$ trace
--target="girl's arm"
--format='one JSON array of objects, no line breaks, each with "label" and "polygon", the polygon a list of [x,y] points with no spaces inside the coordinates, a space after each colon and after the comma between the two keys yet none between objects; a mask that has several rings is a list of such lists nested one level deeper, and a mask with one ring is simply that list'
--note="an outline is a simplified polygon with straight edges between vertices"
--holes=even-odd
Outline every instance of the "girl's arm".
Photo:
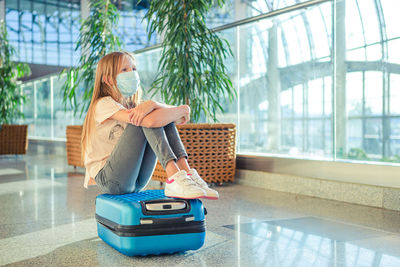
[{"label": "girl's arm", "polygon": [[[158,109],[163,109],[165,114],[166,113],[174,112],[174,110],[168,111],[168,109],[178,108],[177,107],[161,103],[151,100],[147,100],[131,110],[130,115],[130,119],[131,123],[138,126],[142,125],[142,123],[143,119],[153,111],[157,110]],[[184,124],[189,120],[189,116],[183,116],[173,120],[176,124]],[[165,124],[163,120],[156,120],[155,123],[156,123],[156,127],[160,127],[163,126],[169,123],[169,122]],[[164,114],[160,115],[162,119],[167,119]],[[190,113],[190,109],[187,105],[187,107],[188,108]],[[161,124],[163,124],[164,125],[159,126],[157,126]]]},{"label": "girl's arm", "polygon": [[148,100],[143,102],[136,107],[134,108],[121,110],[113,114],[110,118],[111,119],[123,122],[130,123],[137,125],[138,124],[134,122],[140,122],[143,118],[157,107],[157,103],[151,100]]},{"label": "girl's arm", "polygon": [[[190,108],[186,105],[182,105],[182,106],[162,108],[160,107],[155,109],[148,114],[142,119],[141,123],[136,126],[141,126],[149,128],[155,128],[164,126],[172,122],[180,120],[183,117],[188,118],[190,113]],[[128,109],[126,110],[121,110],[113,114],[110,118],[119,121],[133,124],[131,121],[131,114],[134,109]]]},{"label": "girl's arm", "polygon": [[175,107],[175,106],[162,103],[152,100],[150,101],[154,102],[154,105],[155,109],[164,108],[171,108]]},{"label": "girl's arm", "polygon": [[[174,106],[165,108],[158,108],[154,110],[145,117],[144,118],[140,126],[151,128],[161,127],[166,125],[172,122],[177,122],[177,124],[182,124],[187,122],[190,114],[190,107],[187,105],[183,105],[175,107]],[[181,122],[182,117],[185,119]],[[149,124],[151,126],[145,126]]]},{"label": "girl's arm", "polygon": [[109,119],[117,120],[118,121],[128,123],[132,123],[130,122],[130,118],[129,116],[132,109],[122,109],[112,115]]}]

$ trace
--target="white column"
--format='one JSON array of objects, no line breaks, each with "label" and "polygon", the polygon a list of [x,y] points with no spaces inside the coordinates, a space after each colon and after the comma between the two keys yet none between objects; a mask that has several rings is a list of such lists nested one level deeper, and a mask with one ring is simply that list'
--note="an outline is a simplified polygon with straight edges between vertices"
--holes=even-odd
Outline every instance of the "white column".
[{"label": "white column", "polygon": [[280,117],[280,94],[281,90],[280,77],[278,66],[278,42],[277,27],[275,22],[272,27],[268,31],[268,55],[267,70],[268,92],[268,131],[267,152],[278,152],[280,147],[281,128]]},{"label": "white column", "polygon": [[[90,15],[90,0],[81,0],[81,19],[83,20],[87,19]],[[89,47],[88,47],[83,48],[82,46],[81,53],[84,55],[88,56],[89,52],[88,53]]]},{"label": "white column", "polygon": [[234,54],[236,54],[235,61],[236,59],[236,80],[237,100],[237,122],[236,120],[237,128],[237,140],[236,151],[239,151],[240,145],[240,138],[241,128],[240,121],[241,123],[240,113],[241,115],[240,106],[240,92],[241,94],[240,87],[240,82],[241,64],[240,51],[241,53],[240,46],[240,27],[236,27],[235,32],[235,36],[236,40],[235,41],[235,46],[236,44],[235,50],[233,50]]},{"label": "white column", "polygon": [[5,20],[5,0],[0,0],[0,21],[3,20]]},{"label": "white column", "polygon": [[241,0],[235,0],[235,21],[239,20],[244,19],[247,17],[248,4],[245,1]]},{"label": "white column", "polygon": [[55,77],[53,76],[54,77],[50,77],[50,97],[51,115],[51,138],[53,139],[55,137],[54,132],[55,134],[54,123],[54,81]]},{"label": "white column", "polygon": [[[235,55],[237,67],[236,72],[236,84],[237,94],[237,130],[237,151],[239,151],[240,145],[240,136],[238,136],[242,133],[241,122],[241,112],[240,108],[241,94],[240,82],[242,74],[247,72],[248,60],[246,51],[248,46],[248,35],[245,27],[238,26],[235,30],[236,39],[231,48],[236,56]],[[234,0],[235,17],[235,21],[243,19],[247,17],[247,13],[248,7],[245,1],[239,0]],[[244,116],[242,120],[246,120]]]},{"label": "white column", "polygon": [[81,0],[81,19],[85,19],[89,17],[90,14],[89,3],[91,1],[87,0]]},{"label": "white column", "polygon": [[[248,68],[247,61],[250,59],[247,59],[247,53],[245,52],[248,47],[249,29],[249,28],[245,26],[243,27],[239,27],[240,35],[237,44],[240,48],[240,53],[236,56],[239,58],[240,66],[240,71],[245,74]],[[235,21],[242,20],[240,19],[245,19],[247,16],[248,9],[248,5],[245,1],[239,0],[235,0]],[[233,46],[232,49],[234,49]]]},{"label": "white column", "polygon": [[336,93],[335,117],[336,131],[336,155],[340,158],[344,156],[347,151],[347,129],[346,106],[346,75],[347,71],[346,60],[346,40],[345,17],[345,1],[336,1],[335,8],[334,38],[335,54],[335,74],[334,81]]}]

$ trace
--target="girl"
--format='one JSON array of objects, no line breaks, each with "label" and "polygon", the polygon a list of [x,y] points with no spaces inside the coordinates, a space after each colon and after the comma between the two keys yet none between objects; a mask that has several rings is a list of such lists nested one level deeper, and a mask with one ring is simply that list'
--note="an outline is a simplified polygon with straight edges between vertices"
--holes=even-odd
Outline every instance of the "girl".
[{"label": "girl", "polygon": [[134,56],[126,52],[114,52],[105,56],[99,61],[96,72],[93,96],[84,122],[82,138],[82,149],[86,172],[84,185],[87,189],[88,181],[93,179],[103,192],[111,194],[122,194],[140,191],[147,185],[155,168],[157,157],[166,172],[168,178],[166,182],[165,191],[165,196],[190,199],[195,198],[206,198],[215,199],[219,197],[217,192],[209,188],[195,170],[190,168],[187,161],[187,154],[174,124],[185,124],[189,119],[190,109],[187,105],[177,106],[170,106],[150,100],[142,101],[138,75],[136,71]]}]

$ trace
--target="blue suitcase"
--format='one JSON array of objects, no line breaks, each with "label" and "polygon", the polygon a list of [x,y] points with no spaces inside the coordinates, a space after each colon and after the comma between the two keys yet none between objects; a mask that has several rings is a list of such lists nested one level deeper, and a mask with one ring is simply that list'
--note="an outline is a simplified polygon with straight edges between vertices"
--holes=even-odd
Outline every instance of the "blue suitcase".
[{"label": "blue suitcase", "polygon": [[148,190],[143,192],[120,195],[114,195],[106,194],[98,195],[96,199],[96,216],[98,235],[103,241],[123,254],[130,256],[135,256],[139,255],[143,256],[151,254],[155,255],[167,253],[172,253],[199,249],[204,244],[205,236],[205,209],[201,201],[197,199],[189,200],[164,197],[164,190]]}]

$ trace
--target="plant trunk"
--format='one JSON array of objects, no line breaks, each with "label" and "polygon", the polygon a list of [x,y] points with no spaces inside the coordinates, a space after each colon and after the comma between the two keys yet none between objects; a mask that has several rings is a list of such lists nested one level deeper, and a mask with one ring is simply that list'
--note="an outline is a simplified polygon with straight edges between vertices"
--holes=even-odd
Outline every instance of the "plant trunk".
[{"label": "plant trunk", "polygon": [[[185,39],[185,55],[186,61],[184,62],[188,62],[189,44],[188,45],[187,30],[187,17],[186,4],[185,0],[183,0],[184,19],[184,23]],[[188,66],[184,66],[188,68],[184,68],[185,82],[186,91],[190,90],[189,85],[189,73]],[[185,104],[189,106],[190,106],[190,104],[188,96],[185,96]],[[190,123],[190,120],[189,121]]]}]

